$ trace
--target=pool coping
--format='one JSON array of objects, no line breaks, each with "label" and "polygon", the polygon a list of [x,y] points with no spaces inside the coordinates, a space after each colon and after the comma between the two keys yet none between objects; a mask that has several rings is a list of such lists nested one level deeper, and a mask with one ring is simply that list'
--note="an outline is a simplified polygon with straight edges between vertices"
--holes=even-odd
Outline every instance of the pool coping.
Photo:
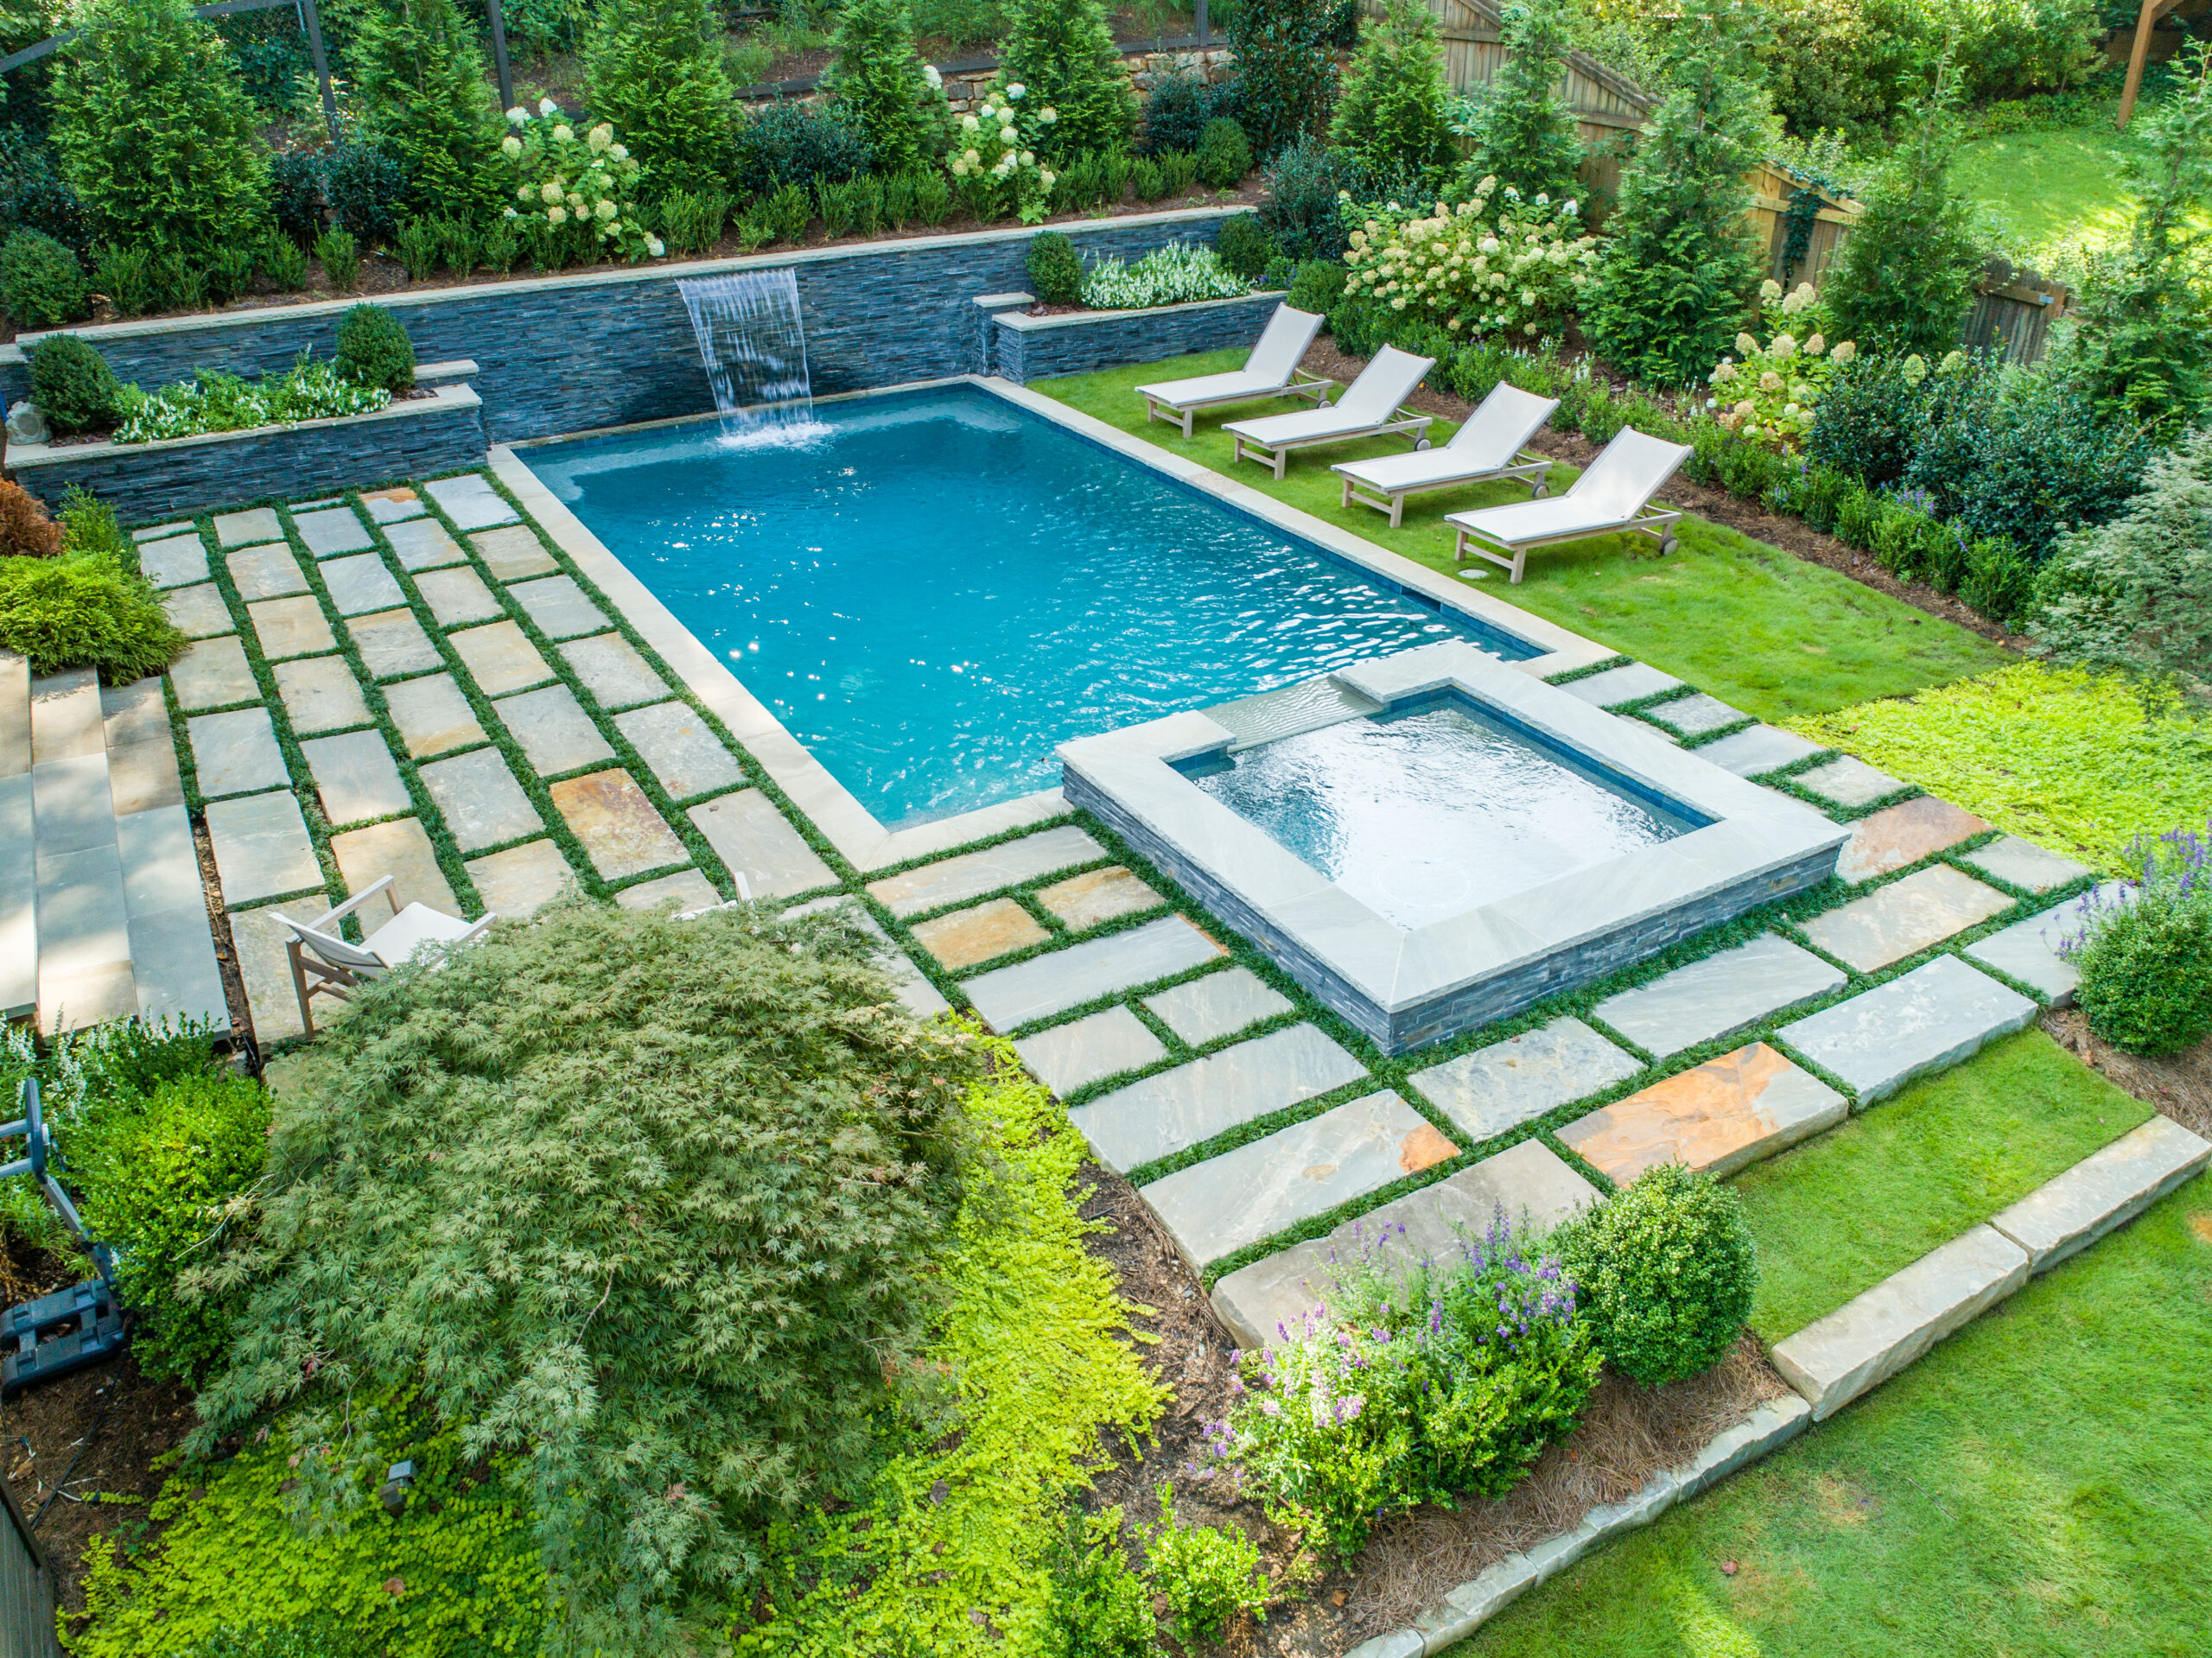
[{"label": "pool coping", "polygon": [[[1046,790],[912,828],[893,829],[880,822],[776,716],[530,468],[524,454],[547,445],[713,420],[712,415],[675,418],[491,445],[486,460],[494,474],[755,759],[841,856],[863,873],[880,871],[1050,821],[1071,810],[1062,790]],[[1541,654],[1507,665],[1536,680],[1608,659],[1616,652],[1263,494],[1004,378],[970,374],[825,397],[818,402],[839,402],[963,384],[977,388],[1285,534],[1309,543],[1421,602],[1450,609],[1539,648]]]}]

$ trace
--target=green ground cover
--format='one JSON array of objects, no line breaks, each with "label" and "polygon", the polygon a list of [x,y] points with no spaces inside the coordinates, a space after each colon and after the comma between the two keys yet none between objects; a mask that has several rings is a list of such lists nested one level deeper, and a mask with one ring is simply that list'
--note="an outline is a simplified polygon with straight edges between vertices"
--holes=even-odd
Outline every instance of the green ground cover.
[{"label": "green ground cover", "polygon": [[1803,734],[1840,748],[2031,840],[2120,873],[2120,853],[2134,834],[2204,823],[2212,815],[2212,720],[2146,720],[2141,702],[2124,683],[2027,664],[1896,700],[1878,701],[1793,723]]},{"label": "green ground cover", "polygon": [[2212,1579],[2202,1571],[2206,1514],[2212,1511],[2212,1462],[2204,1454],[2212,1394],[2212,1184],[2196,1180],[2135,1223],[2037,1280],[1877,1391],[1770,1458],[1522,1598],[1455,1651],[1473,1658],[1548,1658],[1561,1653],[1617,1658],[1886,1658],[1967,1653],[2036,1658],[2201,1655],[2212,1618]]},{"label": "green ground cover", "polygon": [[2079,1062],[2040,1031],[2030,1029],[1993,1045],[1963,1065],[1910,1087],[1816,1139],[1746,1170],[1734,1180],[1759,1249],[1761,1277],[1751,1325],[1768,1343],[1788,1337],[1938,1246],[1992,1216],[2152,1115],[2150,1109]]},{"label": "green ground cover", "polygon": [[[1900,696],[1996,667],[2008,659],[2002,651],[1965,629],[1927,615],[1830,570],[1715,524],[1691,518],[1681,526],[1680,552],[1662,559],[1649,538],[1617,535],[1532,554],[1523,583],[1509,588],[1504,572],[1484,565],[1486,589],[1511,603],[1675,675],[1758,717],[1775,721],[1819,714],[1872,698]],[[1332,462],[1405,450],[1402,441],[1376,440],[1295,458],[1281,483],[1252,462],[1231,469],[1231,440],[1219,431],[1220,420],[1280,411],[1286,404],[1259,404],[1203,421],[1191,441],[1166,422],[1147,423],[1135,385],[1240,367],[1244,353],[1232,350],[1045,382],[1033,388],[1090,416],[1203,463],[1388,549],[1441,571],[1456,570],[1444,513],[1526,499],[1522,486],[1500,483],[1416,497],[1400,530],[1365,506],[1341,507]],[[1550,480],[1555,492],[1577,476],[1573,467],[1554,466]],[[1453,428],[1440,421],[1432,434],[1440,443]]]}]

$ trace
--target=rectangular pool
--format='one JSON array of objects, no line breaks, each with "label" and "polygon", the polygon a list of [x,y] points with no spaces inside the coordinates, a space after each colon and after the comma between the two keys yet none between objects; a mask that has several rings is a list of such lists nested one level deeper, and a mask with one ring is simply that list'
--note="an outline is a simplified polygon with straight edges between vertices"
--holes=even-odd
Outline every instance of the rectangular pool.
[{"label": "rectangular pool", "polygon": [[971,385],[822,404],[818,433],[801,444],[760,448],[726,440],[712,421],[531,448],[526,461],[538,476],[880,823],[893,829],[971,810],[1058,784],[1058,743],[1271,689],[1412,646],[1459,638],[1504,661],[1539,655],[1537,646],[1418,599]]}]

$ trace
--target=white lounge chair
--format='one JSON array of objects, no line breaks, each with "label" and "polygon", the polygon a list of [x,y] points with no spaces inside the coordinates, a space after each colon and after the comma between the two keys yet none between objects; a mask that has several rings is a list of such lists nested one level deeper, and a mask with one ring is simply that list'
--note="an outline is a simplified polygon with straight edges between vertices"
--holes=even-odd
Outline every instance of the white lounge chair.
[{"label": "white lounge chair", "polygon": [[1527,552],[1532,548],[1613,532],[1631,531],[1654,536],[1662,554],[1673,552],[1677,543],[1673,526],[1683,514],[1675,510],[1645,511],[1649,502],[1693,452],[1690,446],[1674,444],[1630,429],[1623,429],[1563,496],[1447,515],[1444,521],[1456,529],[1455,558],[1463,562],[1471,553],[1510,570],[1513,584],[1522,581]]},{"label": "white lounge chair", "polygon": [[391,886],[393,878],[387,874],[310,923],[279,914],[278,918],[290,931],[287,952],[306,1035],[315,1034],[310,1003],[315,994],[327,994],[339,1001],[350,1001],[349,989],[403,964],[428,945],[464,943],[483,933],[495,918],[489,913],[473,924],[437,912],[418,902],[409,903],[360,945],[345,939],[336,924],[359,906]]},{"label": "white lounge chair", "polygon": [[1520,479],[1530,483],[1533,499],[1545,496],[1549,461],[1525,452],[1524,446],[1558,406],[1558,400],[1540,397],[1501,381],[1444,447],[1337,464],[1332,469],[1343,479],[1342,506],[1358,502],[1387,512],[1393,528],[1401,525],[1405,500],[1413,494],[1491,480]]},{"label": "white lounge chair", "polygon": [[1325,408],[1335,381],[1305,372],[1299,365],[1323,322],[1321,316],[1296,310],[1285,304],[1279,304],[1242,370],[1137,387],[1147,403],[1147,421],[1161,418],[1179,425],[1185,439],[1192,435],[1194,414],[1204,409],[1281,397],[1306,397]]},{"label": "white lounge chair", "polygon": [[1228,423],[1222,429],[1233,435],[1233,460],[1249,458],[1270,465],[1276,479],[1284,477],[1288,454],[1296,448],[1381,435],[1413,433],[1416,451],[1430,448],[1426,433],[1433,418],[1402,406],[1435,361],[1385,346],[1340,397],[1336,406]]}]

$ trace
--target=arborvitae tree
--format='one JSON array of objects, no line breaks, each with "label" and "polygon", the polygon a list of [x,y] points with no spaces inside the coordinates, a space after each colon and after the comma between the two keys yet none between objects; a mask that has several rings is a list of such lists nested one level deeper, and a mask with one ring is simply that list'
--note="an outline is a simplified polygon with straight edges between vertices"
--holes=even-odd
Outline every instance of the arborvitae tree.
[{"label": "arborvitae tree", "polygon": [[1331,40],[1341,9],[1335,0],[1240,0],[1229,23],[1229,41],[1236,63],[1235,118],[1246,131],[1255,154],[1264,162],[1303,137],[1320,137],[1327,133],[1337,91],[1337,74]]},{"label": "arborvitae tree", "polygon": [[1524,0],[1503,10],[1505,65],[1464,131],[1474,143],[1462,176],[1471,184],[1488,175],[1531,198],[1541,193],[1558,198],[1580,194],[1579,172],[1585,150],[1573,115],[1554,92],[1569,47],[1558,0]]},{"label": "arborvitae tree", "polygon": [[1407,170],[1432,178],[1452,163],[1456,154],[1446,112],[1448,96],[1444,79],[1442,55],[1434,22],[1426,6],[1413,0],[1392,0],[1386,16],[1364,21],[1357,53],[1345,75],[1330,130],[1332,143],[1352,151],[1377,176],[1387,177]]},{"label": "arborvitae tree", "polygon": [[1666,69],[1673,88],[1641,137],[1636,159],[1625,175],[1585,325],[1600,353],[1618,369],[1644,381],[1678,385],[1706,373],[1730,346],[1741,326],[1760,275],[1760,257],[1748,219],[1752,200],[1745,175],[1759,157],[1768,115],[1764,92],[1742,73],[1745,24],[1724,0],[1700,0],[1668,35]]},{"label": "arborvitae tree", "polygon": [[1056,113],[1039,140],[1039,155],[1046,162],[1058,164],[1087,151],[1105,152],[1126,149],[1134,130],[1138,105],[1098,0],[1022,0],[1003,54],[998,85],[1002,88],[1022,87],[1020,105],[1033,113],[1050,109]]},{"label": "arborvitae tree", "polygon": [[645,166],[646,188],[656,200],[672,190],[696,190],[723,184],[734,157],[734,96],[720,56],[721,24],[704,0],[602,0],[587,52],[588,87],[593,116],[613,124],[616,137]]},{"label": "arborvitae tree", "polygon": [[835,41],[836,60],[823,84],[843,105],[871,146],[876,171],[888,175],[904,171],[927,158],[933,162],[944,147],[942,133],[947,109],[940,87],[931,82],[916,50],[911,11],[905,0],[852,0],[842,11]]},{"label": "arborvitae tree", "polygon": [[72,19],[78,34],[59,54],[53,83],[53,137],[63,173],[99,238],[119,245],[171,248],[194,258],[249,240],[266,213],[267,171],[253,109],[236,75],[230,54],[212,27],[192,14],[187,0],[96,0]]},{"label": "arborvitae tree", "polygon": [[501,194],[492,164],[501,137],[499,118],[474,38],[452,0],[374,0],[362,10],[350,54],[365,133],[402,164],[407,174],[405,204],[411,212],[474,220],[498,201]]}]

